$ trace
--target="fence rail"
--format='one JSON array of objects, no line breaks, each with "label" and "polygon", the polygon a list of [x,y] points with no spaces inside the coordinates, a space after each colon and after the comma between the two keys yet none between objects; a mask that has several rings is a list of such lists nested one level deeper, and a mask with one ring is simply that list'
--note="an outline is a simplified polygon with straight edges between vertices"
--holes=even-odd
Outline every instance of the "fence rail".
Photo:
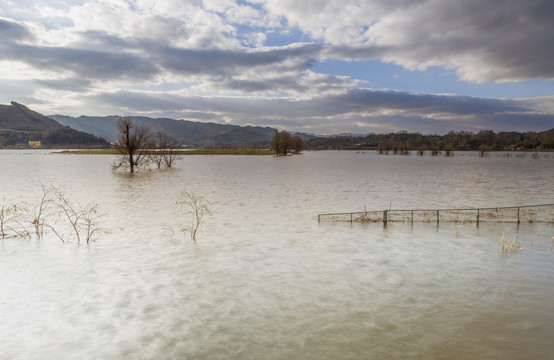
[{"label": "fence rail", "polygon": [[534,223],[532,222],[545,223],[554,223],[554,204],[542,204],[538,205],[533,205],[502,207],[476,208],[444,209],[391,209],[380,211],[371,211],[351,212],[318,214],[318,222],[381,222],[385,223],[392,222],[425,222],[429,223],[452,222],[470,223],[491,222]]}]

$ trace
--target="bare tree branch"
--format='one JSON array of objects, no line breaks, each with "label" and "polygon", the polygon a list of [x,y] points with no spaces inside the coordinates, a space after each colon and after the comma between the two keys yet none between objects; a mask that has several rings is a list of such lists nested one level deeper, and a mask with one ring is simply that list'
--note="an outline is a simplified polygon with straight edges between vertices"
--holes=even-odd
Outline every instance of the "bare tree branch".
[{"label": "bare tree branch", "polygon": [[117,169],[127,165],[131,173],[135,173],[135,168],[139,168],[145,164],[147,159],[147,151],[152,145],[152,138],[150,130],[147,126],[135,126],[130,116],[118,119],[118,128],[120,135],[120,139],[115,143],[115,148],[119,154],[118,159],[112,164],[112,168]]},{"label": "bare tree branch", "polygon": [[195,195],[194,193],[190,193],[185,189],[181,194],[179,200],[175,203],[180,206],[180,209],[186,208],[190,209],[192,213],[191,236],[195,242],[198,229],[204,217],[212,214],[208,206],[208,201],[204,197]]}]

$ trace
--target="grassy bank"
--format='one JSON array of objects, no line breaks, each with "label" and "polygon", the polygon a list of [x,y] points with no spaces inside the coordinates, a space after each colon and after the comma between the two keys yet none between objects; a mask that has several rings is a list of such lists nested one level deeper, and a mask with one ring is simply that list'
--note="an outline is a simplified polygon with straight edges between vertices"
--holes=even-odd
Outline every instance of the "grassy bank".
[{"label": "grassy bank", "polygon": [[[195,149],[191,150],[176,150],[176,153],[180,155],[274,155],[274,151],[270,150],[246,149]],[[89,150],[65,150],[60,152],[60,154],[68,154],[91,155],[117,155],[117,151],[113,149],[91,149]]]}]

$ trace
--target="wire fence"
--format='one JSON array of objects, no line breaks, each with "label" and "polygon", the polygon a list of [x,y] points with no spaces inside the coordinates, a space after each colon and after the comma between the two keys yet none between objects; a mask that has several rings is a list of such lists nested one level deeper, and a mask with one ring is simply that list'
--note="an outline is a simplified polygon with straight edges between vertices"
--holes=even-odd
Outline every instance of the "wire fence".
[{"label": "wire fence", "polygon": [[554,204],[543,204],[538,205],[486,208],[437,209],[412,209],[408,210],[398,209],[392,209],[381,211],[369,211],[355,212],[318,214],[318,222],[359,222],[363,223],[376,222],[413,222],[434,223],[446,222],[469,223],[492,222],[531,223],[554,223]]}]

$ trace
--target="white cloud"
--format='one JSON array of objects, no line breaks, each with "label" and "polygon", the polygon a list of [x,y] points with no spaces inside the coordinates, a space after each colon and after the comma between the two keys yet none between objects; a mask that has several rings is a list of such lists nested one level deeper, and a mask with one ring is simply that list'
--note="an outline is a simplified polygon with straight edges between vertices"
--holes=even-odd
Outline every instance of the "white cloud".
[{"label": "white cloud", "polygon": [[327,1],[315,0],[298,1],[292,0],[260,0],[268,11],[285,17],[291,25],[296,27],[336,49],[334,57],[357,59],[372,58],[395,63],[410,69],[424,70],[431,66],[438,66],[455,69],[461,79],[473,82],[502,81],[518,81],[528,79],[554,79],[554,45],[554,7],[550,0],[495,0],[483,1],[479,0],[373,1],[357,0]]}]

